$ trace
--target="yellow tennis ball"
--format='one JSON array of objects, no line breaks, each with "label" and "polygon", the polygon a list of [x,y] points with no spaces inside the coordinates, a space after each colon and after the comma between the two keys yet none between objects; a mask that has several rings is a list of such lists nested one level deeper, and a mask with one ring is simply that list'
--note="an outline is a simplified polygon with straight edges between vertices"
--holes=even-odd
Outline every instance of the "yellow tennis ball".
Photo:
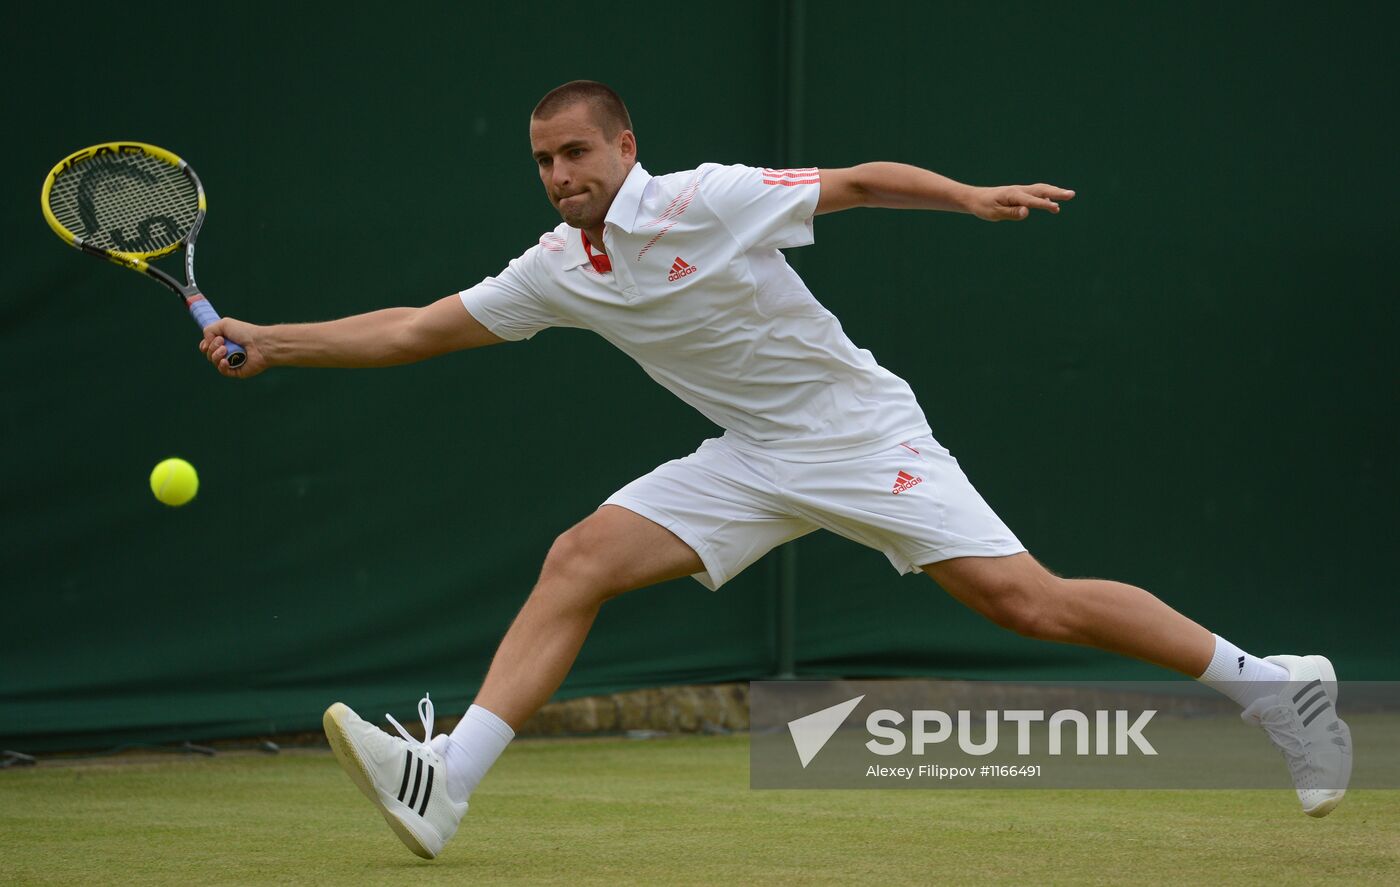
[{"label": "yellow tennis ball", "polygon": [[193,466],[188,462],[179,458],[168,458],[156,465],[150,476],[150,485],[153,493],[160,502],[170,506],[182,506],[195,497],[198,489],[198,476]]}]

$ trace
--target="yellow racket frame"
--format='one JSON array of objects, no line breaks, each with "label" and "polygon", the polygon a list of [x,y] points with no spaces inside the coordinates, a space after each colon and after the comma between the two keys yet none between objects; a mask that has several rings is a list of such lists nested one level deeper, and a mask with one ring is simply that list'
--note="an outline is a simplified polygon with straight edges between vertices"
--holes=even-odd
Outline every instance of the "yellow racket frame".
[{"label": "yellow racket frame", "polygon": [[[57,176],[78,162],[107,153],[143,153],[157,158],[182,170],[187,168],[186,162],[172,152],[154,145],[133,141],[115,141],[97,144],[72,153],[56,164],[46,177],[41,190],[41,207],[46,222],[57,235],[70,245],[88,252],[99,253],[114,263],[130,269],[145,272],[148,268],[148,261],[172,253],[184,243],[183,239],[157,251],[147,252],[126,252],[98,248],[85,244],[81,237],[66,229],[55,216],[50,207],[50,193]],[[201,183],[194,177],[198,199],[198,208],[201,215],[206,211],[206,197]]]}]

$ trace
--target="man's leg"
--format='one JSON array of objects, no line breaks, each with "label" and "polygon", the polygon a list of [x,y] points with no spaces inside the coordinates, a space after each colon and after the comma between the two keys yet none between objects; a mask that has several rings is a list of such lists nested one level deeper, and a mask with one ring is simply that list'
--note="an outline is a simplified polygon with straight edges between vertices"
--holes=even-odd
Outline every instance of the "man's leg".
[{"label": "man's leg", "polygon": [[1211,632],[1177,612],[1146,591],[1120,582],[1098,579],[1065,579],[1052,574],[1026,552],[1001,558],[962,557],[922,566],[922,570],[955,598],[1003,627],[1032,638],[1085,645],[1140,659],[1197,678],[1205,672],[1213,656],[1216,641]]},{"label": "man's leg", "polygon": [[627,509],[613,505],[606,505],[556,539],[546,558],[539,580],[500,644],[476,700],[449,736],[433,741],[447,763],[447,789],[458,801],[465,801],[520,728],[554,693],[567,675],[603,603],[623,592],[703,571],[703,563],[694,550],[667,529]]},{"label": "man's leg", "polygon": [[697,554],[669,530],[622,507],[606,505],[556,539],[545,561],[539,580],[498,648],[475,702],[517,729],[548,700],[567,675],[603,602],[624,592],[699,572],[705,568]]},{"label": "man's leg", "polygon": [[1143,590],[1127,584],[1099,579],[1064,579],[1049,572],[1025,552],[1005,557],[963,557],[920,567],[959,601],[1003,626],[1031,638],[1087,645],[1140,659],[1198,678],[1244,706],[1244,720],[1263,727],[1287,760],[1304,811],[1315,818],[1329,814],[1344,796],[1353,763],[1349,728],[1335,713],[1338,684],[1330,662],[1323,656],[1274,656],[1259,660],[1213,634]]},{"label": "man's leg", "polygon": [[500,645],[479,694],[450,737],[434,740],[448,759],[449,790],[465,799],[527,719],[544,704],[565,678],[602,604],[623,591],[694,573],[709,589],[718,587],[778,545],[812,531],[816,525],[791,513],[774,483],[771,462],[731,448],[723,439],[711,439],[686,458],[669,461],[617,491],[598,511],[560,537],[550,551],[537,584]]},{"label": "man's leg", "polygon": [[[528,717],[545,702],[565,678],[603,602],[625,591],[704,570],[701,560],[689,546],[663,527],[624,508],[606,505],[555,540],[536,585],[499,647],[480,694],[450,736],[441,735],[419,741],[395,722],[401,738],[389,736],[339,702],[327,709],[323,722],[336,759],[409,849],[423,858],[434,858],[455,832],[468,807],[467,798]],[[426,696],[419,709],[425,732],[430,732],[434,709]]]}]

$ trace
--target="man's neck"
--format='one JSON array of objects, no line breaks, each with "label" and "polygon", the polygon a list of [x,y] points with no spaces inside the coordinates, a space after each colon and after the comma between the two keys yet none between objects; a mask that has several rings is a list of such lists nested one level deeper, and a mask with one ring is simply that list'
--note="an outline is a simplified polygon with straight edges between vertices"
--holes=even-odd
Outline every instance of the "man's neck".
[{"label": "man's neck", "polygon": [[[606,273],[611,273],[612,269],[611,263],[605,251],[595,246],[589,233],[585,231],[580,233],[584,249],[594,270],[601,274]],[[601,243],[601,229],[600,229],[597,235]]]},{"label": "man's neck", "polygon": [[588,240],[591,249],[599,254],[606,255],[606,251],[603,238],[604,229],[601,225],[596,228],[590,229],[584,229],[584,233]]}]

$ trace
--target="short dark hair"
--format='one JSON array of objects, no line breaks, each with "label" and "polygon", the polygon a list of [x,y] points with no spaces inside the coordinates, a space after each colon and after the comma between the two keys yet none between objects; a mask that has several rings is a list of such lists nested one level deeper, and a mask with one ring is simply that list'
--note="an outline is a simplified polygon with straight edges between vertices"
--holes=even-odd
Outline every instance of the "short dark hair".
[{"label": "short dark hair", "polygon": [[555,88],[546,94],[535,107],[531,115],[532,119],[548,119],[580,102],[587,102],[596,121],[606,137],[611,139],[624,129],[632,130],[632,123],[625,104],[614,90],[602,83],[588,80],[575,80]]}]

